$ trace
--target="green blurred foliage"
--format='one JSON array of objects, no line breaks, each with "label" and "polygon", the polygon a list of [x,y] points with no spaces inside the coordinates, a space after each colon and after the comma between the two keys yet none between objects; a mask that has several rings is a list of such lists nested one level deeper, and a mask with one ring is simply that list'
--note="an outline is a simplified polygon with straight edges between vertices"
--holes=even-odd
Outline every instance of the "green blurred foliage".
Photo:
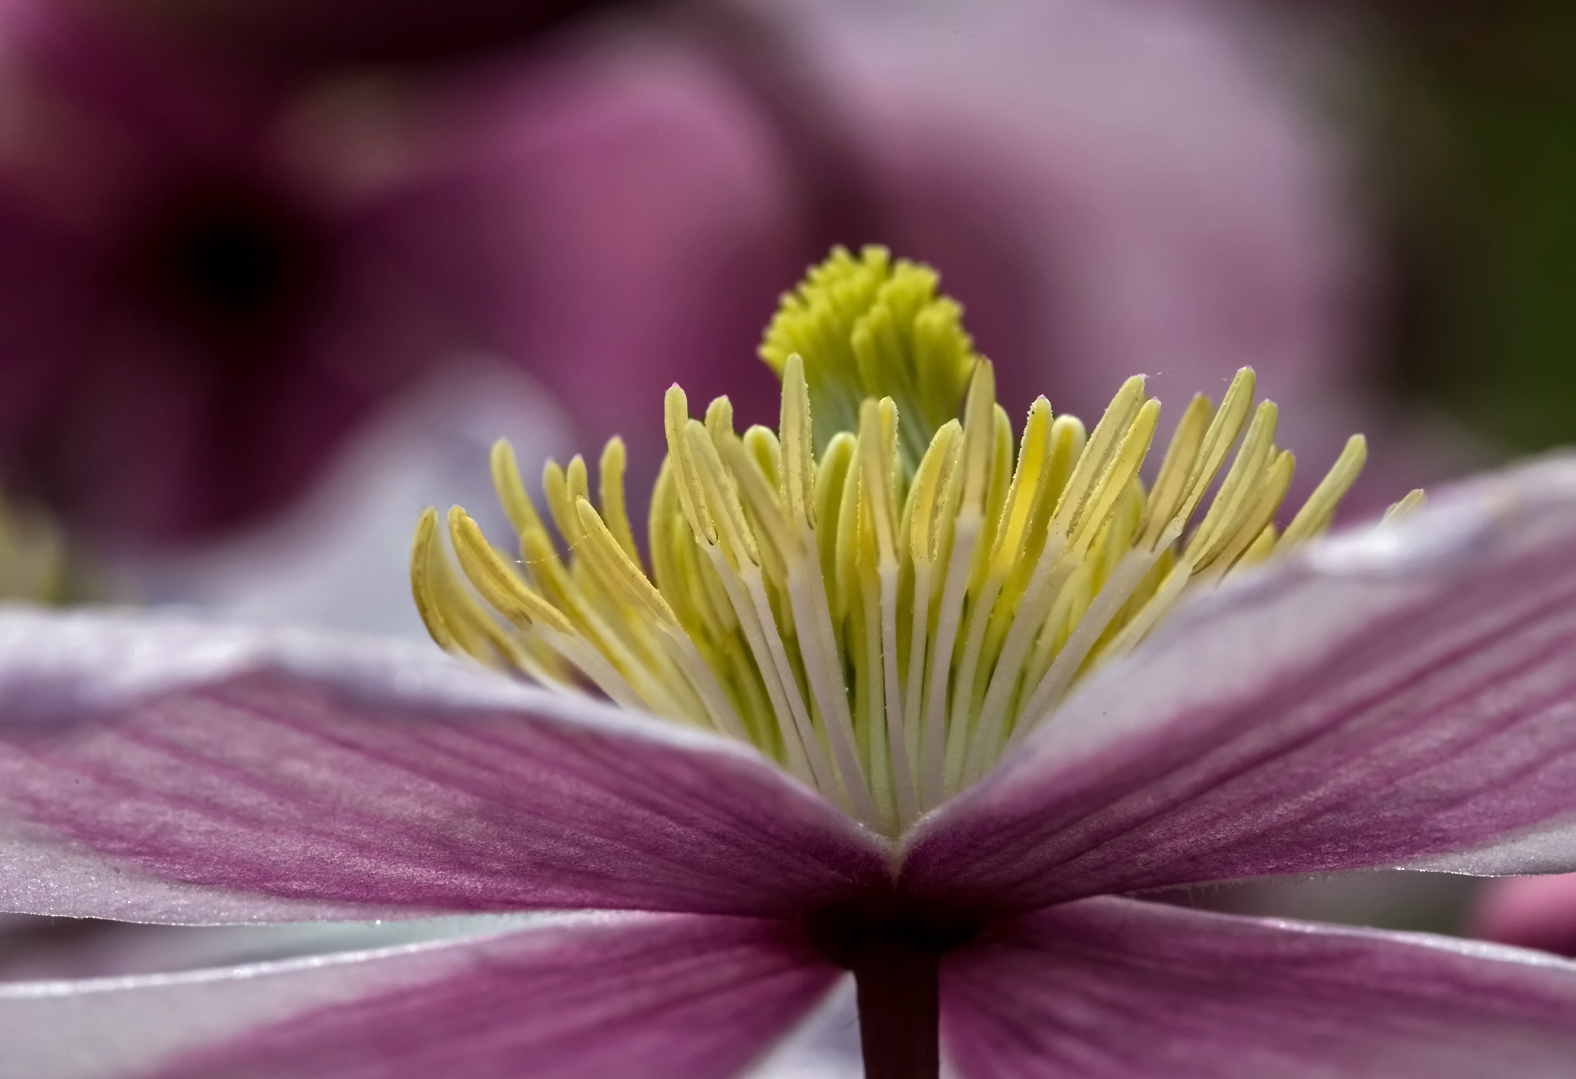
[{"label": "green blurred foliage", "polygon": [[1441,407],[1473,430],[1510,450],[1528,451],[1576,441],[1576,0],[1528,0],[1497,3],[1425,2],[1389,4],[1380,23],[1367,97],[1371,160],[1391,234],[1398,283],[1393,328],[1396,389]]}]

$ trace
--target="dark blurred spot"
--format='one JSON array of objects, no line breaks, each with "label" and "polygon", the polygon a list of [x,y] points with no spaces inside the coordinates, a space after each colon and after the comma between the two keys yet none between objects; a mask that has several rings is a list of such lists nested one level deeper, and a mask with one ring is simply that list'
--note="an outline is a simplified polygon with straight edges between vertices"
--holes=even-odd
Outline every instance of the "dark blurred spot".
[{"label": "dark blurred spot", "polygon": [[213,180],[179,190],[155,206],[125,252],[121,270],[132,293],[141,294],[170,328],[213,353],[215,359],[228,365],[251,366],[291,336],[313,305],[324,278],[325,244],[314,225],[285,201],[244,181]]},{"label": "dark blurred spot", "polygon": [[268,233],[255,227],[254,223],[238,216],[220,215],[194,221],[183,234],[177,235],[171,252],[177,277],[189,286],[195,298],[234,318],[248,319],[254,312],[272,307],[287,276],[286,254]]},{"label": "dark blurred spot", "polygon": [[170,190],[142,215],[138,228],[113,257],[112,270],[119,337],[110,349],[130,347],[136,363],[149,365],[163,383],[181,385],[189,396],[178,421],[195,426],[172,435],[186,457],[169,465],[180,469],[182,492],[159,511],[158,529],[167,534],[193,534],[237,525],[295,493],[282,460],[281,436],[302,437],[290,427],[303,379],[311,380],[313,329],[329,310],[337,239],[285,196],[254,180],[213,175]]},{"label": "dark blurred spot", "polygon": [[507,48],[568,22],[609,9],[665,6],[651,0],[465,0],[440,6],[427,0],[337,0],[331,4],[313,0],[234,0],[223,4],[153,4],[149,14],[247,53],[264,55],[277,66],[307,68],[358,62],[366,63],[438,61]]},{"label": "dark blurred spot", "polygon": [[963,945],[976,938],[990,918],[978,912],[879,890],[855,900],[819,908],[802,916],[801,927],[816,950],[831,963],[852,970],[861,955],[875,946],[890,946],[911,951],[938,954]]}]

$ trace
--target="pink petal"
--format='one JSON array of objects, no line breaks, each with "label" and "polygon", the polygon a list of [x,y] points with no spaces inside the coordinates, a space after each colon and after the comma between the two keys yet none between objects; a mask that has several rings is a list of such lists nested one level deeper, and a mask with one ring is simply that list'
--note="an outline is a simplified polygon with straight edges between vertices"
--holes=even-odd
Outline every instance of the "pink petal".
[{"label": "pink petal", "polygon": [[784,1036],[768,1054],[754,1065],[740,1079],[866,1079],[861,1049],[856,988],[853,975],[845,971],[819,1005],[794,1029]]},{"label": "pink petal", "polygon": [[[1563,456],[1445,491],[1432,507],[1403,522],[1334,539],[1178,613],[1132,656],[1092,679],[1014,756],[919,827],[904,874],[914,887],[1000,908],[1028,909],[1071,898],[1179,883],[1374,866],[1469,850],[1474,857],[1429,865],[1464,870],[1492,862],[1496,871],[1576,869],[1576,845],[1567,825],[1576,808],[1576,458]],[[1492,860],[1481,848],[1504,840]]]},{"label": "pink petal", "polygon": [[1489,940],[1525,947],[1537,948],[1567,956],[1576,956],[1576,874],[1509,878],[1488,883],[1480,893],[1472,921],[1472,934]]},{"label": "pink petal", "polygon": [[951,287],[974,286],[959,294],[983,350],[1022,396],[1008,410],[1016,414],[1043,390],[1060,409],[1098,415],[1118,382],[1134,370],[1157,372],[1156,393],[1190,393],[1251,362],[1279,395],[1304,394],[1335,379],[1335,367],[1351,354],[1327,298],[1350,274],[1355,252],[1347,202],[1329,185],[1329,162],[1302,109],[1266,69],[1245,24],[1233,13],[1198,4],[937,0],[917,8],[817,0],[773,4],[807,41],[819,76],[885,183],[882,224],[903,236],[914,256],[933,261]]},{"label": "pink petal", "polygon": [[307,495],[260,525],[230,532],[221,541],[176,549],[113,550],[97,553],[110,562],[116,580],[129,580],[134,594],[150,602],[192,604],[234,620],[395,635],[430,644],[431,639],[407,591],[389,586],[409,573],[411,524],[427,505],[465,505],[489,535],[509,535],[509,523],[498,502],[486,461],[494,440],[507,436],[521,461],[538,461],[572,447],[566,415],[529,378],[495,356],[480,355],[452,360],[393,397],[356,428],[334,459],[321,470]]},{"label": "pink petal", "polygon": [[67,1079],[138,1076],[144,1079],[391,1079],[633,1076],[659,1062],[664,1074],[699,1078],[734,1074],[813,1007],[841,973],[815,958],[786,921],[690,915],[624,915],[561,920],[561,924],[435,946],[415,946],[180,975],[0,986],[0,1036],[7,1074]]},{"label": "pink petal", "polygon": [[213,922],[460,911],[589,907],[777,915],[885,874],[884,847],[840,812],[747,748],[580,698],[551,694],[461,665],[430,647],[282,630],[245,629],[150,618],[17,612],[0,616],[0,910],[152,921]]},{"label": "pink petal", "polygon": [[373,223],[382,242],[456,303],[461,319],[505,355],[518,358],[567,407],[587,450],[617,433],[628,443],[630,497],[643,502],[665,449],[660,410],[653,407],[675,380],[697,401],[728,394],[742,423],[775,421],[779,390],[769,370],[752,357],[777,297],[834,238],[805,240],[803,165],[782,148],[769,119],[714,60],[682,36],[637,25],[570,30],[543,47],[477,68],[461,68],[424,100],[417,141],[432,167],[381,197]]},{"label": "pink petal", "polygon": [[1331,1079],[1565,1077],[1576,1059],[1576,964],[1535,953],[1440,937],[1237,917],[1105,897],[1038,912],[999,929],[987,940],[944,958],[941,973],[943,1039],[950,1056],[966,1079],[1139,1079]]}]

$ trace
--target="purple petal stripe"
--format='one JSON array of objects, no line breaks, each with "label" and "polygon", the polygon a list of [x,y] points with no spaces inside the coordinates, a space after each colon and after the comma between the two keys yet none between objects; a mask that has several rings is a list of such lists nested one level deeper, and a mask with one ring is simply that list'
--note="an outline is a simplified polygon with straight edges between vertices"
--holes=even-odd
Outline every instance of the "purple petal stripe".
[{"label": "purple petal stripe", "polygon": [[0,790],[0,910],[189,922],[522,909],[620,908],[776,916],[885,874],[885,847],[837,810],[748,749],[599,704],[529,689],[432,654],[385,642],[207,627],[195,643],[186,628],[98,616],[0,615]]},{"label": "purple petal stripe", "polygon": [[1450,493],[1410,520],[1322,545],[1190,607],[1126,660],[1097,675],[997,770],[923,822],[912,840],[904,874],[912,888],[1003,909],[1030,909],[1071,898],[1180,883],[1378,866],[1507,842],[1496,870],[1576,868],[1576,846],[1561,825],[1576,813],[1576,460],[1567,457],[1511,472]]},{"label": "purple petal stripe", "polygon": [[1576,964],[1539,953],[1444,938],[1219,915],[1118,898],[1097,898],[1041,911],[995,929],[989,938],[944,958],[940,975],[944,1047],[965,1079],[1315,1079],[1394,1079],[1403,1075],[1441,1079],[1554,1079],[1570,1075],[1576,1056]]},{"label": "purple petal stripe", "polygon": [[527,1074],[536,1079],[679,1075],[703,1079],[733,1075],[805,1015],[841,975],[815,957],[788,921],[717,916],[635,914],[581,918],[492,937],[182,975],[0,986],[0,1040],[4,1073],[66,1079],[507,1079]]}]

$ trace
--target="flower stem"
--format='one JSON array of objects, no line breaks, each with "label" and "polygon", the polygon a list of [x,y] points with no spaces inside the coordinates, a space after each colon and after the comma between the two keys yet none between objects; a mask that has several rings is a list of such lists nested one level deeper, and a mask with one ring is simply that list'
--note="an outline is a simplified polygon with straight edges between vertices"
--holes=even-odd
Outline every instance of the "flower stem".
[{"label": "flower stem", "polygon": [[938,978],[940,952],[877,936],[863,944],[852,958],[852,969],[855,976],[863,1060],[866,1079],[937,1079],[939,1072],[939,1011]]},{"label": "flower stem", "polygon": [[976,938],[988,921],[977,912],[893,891],[873,891],[855,900],[806,911],[801,923],[809,941],[825,959],[855,974],[865,1079],[939,1079],[939,966],[943,954]]}]

